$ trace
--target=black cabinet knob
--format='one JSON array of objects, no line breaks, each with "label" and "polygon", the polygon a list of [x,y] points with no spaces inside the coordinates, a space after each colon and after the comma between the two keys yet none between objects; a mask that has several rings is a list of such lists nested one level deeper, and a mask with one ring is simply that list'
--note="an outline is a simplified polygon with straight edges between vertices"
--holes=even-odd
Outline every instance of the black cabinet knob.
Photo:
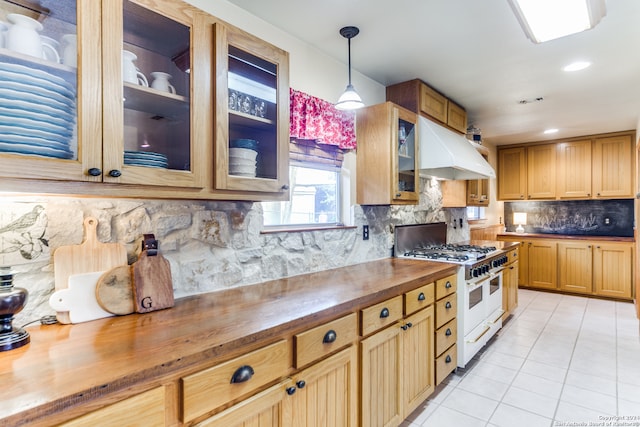
[{"label": "black cabinet knob", "polygon": [[447,301],[445,305],[445,308],[448,309],[452,308],[451,302]]},{"label": "black cabinet knob", "polygon": [[447,336],[451,336],[452,334],[452,332],[450,328],[447,328],[445,332],[446,337]]},{"label": "black cabinet knob", "polygon": [[110,171],[109,172],[109,176],[112,177],[116,178],[121,176],[122,174],[120,170],[115,169]]},{"label": "black cabinet knob", "polygon": [[408,328],[411,328],[413,326],[411,322],[408,322],[407,325]]},{"label": "black cabinet knob", "polygon": [[421,292],[418,296],[418,301],[424,301],[426,298],[424,294],[424,293]]},{"label": "black cabinet knob", "polygon": [[323,339],[323,343],[332,343],[336,341],[337,337],[337,333],[333,330],[330,330],[324,335]]},{"label": "black cabinet knob", "polygon": [[450,363],[452,360],[451,356],[449,355],[447,355],[445,359],[445,363]]},{"label": "black cabinet knob", "polygon": [[252,367],[248,365],[243,365],[235,371],[231,379],[230,383],[242,383],[247,381],[251,379],[254,373],[254,371]]},{"label": "black cabinet knob", "polygon": [[446,288],[448,289],[452,287],[452,285],[450,281],[447,281],[445,285],[445,289]]},{"label": "black cabinet knob", "polygon": [[409,327],[405,324],[406,325],[402,325],[401,328],[402,330],[406,331],[408,328]]},{"label": "black cabinet knob", "polygon": [[380,313],[380,318],[385,318],[389,317],[390,312],[389,312],[388,308],[383,308]]},{"label": "black cabinet knob", "polygon": [[91,176],[100,176],[102,173],[101,169],[97,168],[92,168],[88,169],[88,174]]},{"label": "black cabinet knob", "polygon": [[289,185],[287,184],[283,184],[285,185],[282,185],[281,189],[283,190],[287,190],[289,189]]},{"label": "black cabinet knob", "polygon": [[288,395],[292,395],[296,392],[296,388],[292,386],[287,388],[286,387],[286,392]]},{"label": "black cabinet knob", "polygon": [[306,386],[306,382],[304,380],[300,380],[296,382],[296,386],[300,389],[304,388]]}]

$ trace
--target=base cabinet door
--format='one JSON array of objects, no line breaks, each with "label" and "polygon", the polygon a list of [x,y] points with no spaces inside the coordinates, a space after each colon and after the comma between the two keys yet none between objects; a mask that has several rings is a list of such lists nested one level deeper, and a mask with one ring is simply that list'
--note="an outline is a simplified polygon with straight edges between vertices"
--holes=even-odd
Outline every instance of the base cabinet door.
[{"label": "base cabinet door", "polygon": [[281,427],[285,426],[283,418],[284,413],[283,406],[284,400],[286,396],[285,390],[286,382],[282,382],[256,395],[251,397],[232,407],[196,425],[202,427],[250,427],[254,426],[267,427]]},{"label": "base cabinet door", "polygon": [[633,261],[632,252],[632,244],[610,244],[595,244],[593,262],[595,293],[596,295],[628,299],[632,298],[632,265]]},{"label": "base cabinet door", "polygon": [[528,285],[535,288],[552,289],[557,289],[557,243],[553,242],[547,242],[542,240],[536,241],[528,242],[528,264],[529,272],[528,276],[529,281]]},{"label": "base cabinet door", "polygon": [[400,324],[397,323],[361,341],[361,415],[363,427],[375,426],[382,427],[398,426],[402,421],[401,391],[402,365],[400,354],[402,349]]},{"label": "base cabinet door", "polygon": [[357,420],[357,346],[352,346],[296,374],[284,389],[287,395],[285,401],[285,426],[292,427],[304,426],[315,427],[329,426],[340,427],[356,427]]},{"label": "base cabinet door", "polygon": [[405,319],[405,323],[401,328],[407,328],[403,331],[402,338],[403,370],[403,394],[404,398],[403,419],[411,414],[435,389],[434,343],[434,306],[430,306]]},{"label": "base cabinet door", "polygon": [[587,293],[592,293],[592,270],[592,245],[585,243],[558,243],[559,273],[559,286],[561,290],[570,292]]}]

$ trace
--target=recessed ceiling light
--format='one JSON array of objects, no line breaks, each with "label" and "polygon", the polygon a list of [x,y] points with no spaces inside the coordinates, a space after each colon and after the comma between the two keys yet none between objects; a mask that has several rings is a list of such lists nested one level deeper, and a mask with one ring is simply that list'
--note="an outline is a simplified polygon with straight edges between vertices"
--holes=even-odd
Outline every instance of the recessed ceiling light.
[{"label": "recessed ceiling light", "polygon": [[544,134],[550,134],[557,133],[559,130],[556,128],[549,128],[551,129],[546,129],[544,132]]},{"label": "recessed ceiling light", "polygon": [[563,71],[570,72],[582,70],[590,66],[591,64],[590,62],[586,61],[577,61],[568,65],[563,68]]}]

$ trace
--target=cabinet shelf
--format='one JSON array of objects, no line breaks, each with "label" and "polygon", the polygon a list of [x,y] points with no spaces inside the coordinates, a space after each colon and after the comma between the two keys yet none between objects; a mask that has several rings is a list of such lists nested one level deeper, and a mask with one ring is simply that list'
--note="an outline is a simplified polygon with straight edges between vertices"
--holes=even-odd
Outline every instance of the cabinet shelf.
[{"label": "cabinet shelf", "polygon": [[183,113],[188,112],[189,106],[189,98],[182,96],[160,91],[147,87],[125,82],[124,85],[124,108],[134,110],[151,113],[164,117],[175,117]]},{"label": "cabinet shelf", "polygon": [[232,110],[229,110],[230,120],[232,125],[243,126],[264,130],[268,129],[276,124],[274,120],[259,117],[249,114]]},{"label": "cabinet shelf", "polygon": [[67,81],[75,81],[77,72],[76,68],[28,55],[17,52],[15,52],[5,48],[0,48],[0,62],[16,64],[44,71],[65,79]]}]

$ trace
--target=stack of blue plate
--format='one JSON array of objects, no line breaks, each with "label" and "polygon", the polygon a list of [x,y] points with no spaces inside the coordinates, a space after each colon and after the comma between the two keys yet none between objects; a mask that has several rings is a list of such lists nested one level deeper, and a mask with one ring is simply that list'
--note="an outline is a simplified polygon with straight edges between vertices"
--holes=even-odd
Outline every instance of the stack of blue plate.
[{"label": "stack of blue plate", "polygon": [[75,88],[62,78],[44,71],[17,64],[0,62],[0,131],[0,152],[5,152],[68,159],[73,158],[74,154],[70,144],[73,138],[76,115],[76,101]]},{"label": "stack of blue plate", "polygon": [[154,152],[132,151],[125,150],[124,155],[124,164],[129,165],[151,167],[164,168],[168,168],[168,163],[167,156],[163,154]]}]

